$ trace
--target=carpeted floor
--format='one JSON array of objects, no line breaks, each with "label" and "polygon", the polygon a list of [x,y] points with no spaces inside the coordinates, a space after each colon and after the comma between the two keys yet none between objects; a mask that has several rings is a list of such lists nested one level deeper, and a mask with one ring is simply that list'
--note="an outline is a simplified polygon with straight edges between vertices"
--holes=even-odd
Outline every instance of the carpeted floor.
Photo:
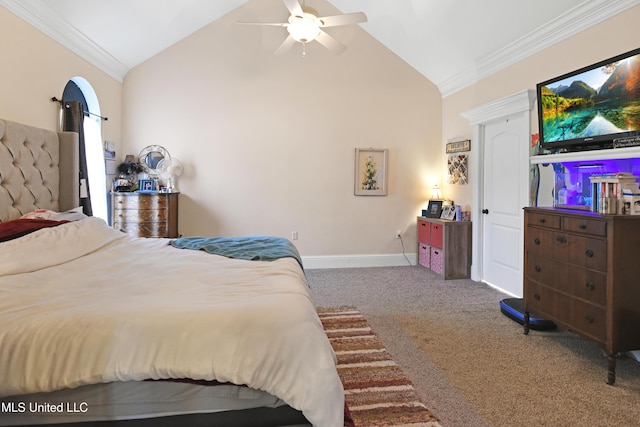
[{"label": "carpeted floor", "polygon": [[523,335],[521,326],[500,313],[499,301],[507,296],[483,284],[467,280],[444,281],[430,271],[417,267],[391,267],[381,268],[308,270],[307,275],[317,306],[354,305],[360,310],[394,359],[409,377],[423,402],[438,418],[442,426],[484,427],[489,426],[640,426],[640,363],[622,355],[618,360],[616,385],[606,385],[606,357],[599,347],[567,331],[549,332],[532,331],[528,336]]},{"label": "carpeted floor", "polygon": [[324,328],[338,359],[338,372],[345,390],[345,399],[354,427],[379,426],[441,427],[437,419],[420,400],[409,379],[395,362],[359,311],[354,307],[341,307],[339,308],[320,308],[318,312]]}]

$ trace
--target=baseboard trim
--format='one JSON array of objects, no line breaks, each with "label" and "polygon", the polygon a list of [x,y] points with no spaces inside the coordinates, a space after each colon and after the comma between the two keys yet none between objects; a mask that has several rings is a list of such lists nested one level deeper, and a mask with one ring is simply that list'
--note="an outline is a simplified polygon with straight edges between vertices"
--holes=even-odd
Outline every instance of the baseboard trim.
[{"label": "baseboard trim", "polygon": [[481,282],[486,285],[510,297],[518,298],[522,298],[522,295],[520,295],[514,294],[499,287],[493,284],[483,280]]},{"label": "baseboard trim", "polygon": [[320,256],[302,256],[303,265],[305,269],[349,268],[380,267],[417,265],[417,254],[401,254],[383,254],[361,255]]}]

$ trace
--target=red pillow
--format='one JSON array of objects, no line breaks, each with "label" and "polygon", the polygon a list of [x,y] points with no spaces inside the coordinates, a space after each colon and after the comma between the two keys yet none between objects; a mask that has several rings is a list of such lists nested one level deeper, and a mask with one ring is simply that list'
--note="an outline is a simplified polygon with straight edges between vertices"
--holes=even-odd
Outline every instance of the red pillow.
[{"label": "red pillow", "polygon": [[67,220],[58,221],[41,219],[21,219],[23,218],[1,223],[0,224],[0,242],[4,242],[13,239],[18,238],[43,228],[53,227],[68,222]]}]

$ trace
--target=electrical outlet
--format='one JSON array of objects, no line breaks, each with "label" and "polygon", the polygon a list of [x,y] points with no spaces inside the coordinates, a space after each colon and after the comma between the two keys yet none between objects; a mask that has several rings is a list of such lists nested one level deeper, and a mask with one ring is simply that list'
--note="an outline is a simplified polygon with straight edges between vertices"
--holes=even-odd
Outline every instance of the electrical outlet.
[{"label": "electrical outlet", "polygon": [[292,241],[293,240],[297,240],[298,238],[298,233],[297,231],[293,231],[291,234]]},{"label": "electrical outlet", "polygon": [[396,233],[395,237],[397,238],[395,239],[401,239],[401,230],[397,230]]}]

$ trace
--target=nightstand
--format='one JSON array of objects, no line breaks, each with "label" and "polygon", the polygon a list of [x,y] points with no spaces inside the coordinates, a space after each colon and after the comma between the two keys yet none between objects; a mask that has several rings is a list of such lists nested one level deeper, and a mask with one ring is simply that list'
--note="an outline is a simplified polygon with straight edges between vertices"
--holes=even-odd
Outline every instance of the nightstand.
[{"label": "nightstand", "polygon": [[111,215],[113,228],[135,237],[151,237],[172,238],[179,237],[178,230],[178,205],[179,193],[139,192],[111,192]]}]

